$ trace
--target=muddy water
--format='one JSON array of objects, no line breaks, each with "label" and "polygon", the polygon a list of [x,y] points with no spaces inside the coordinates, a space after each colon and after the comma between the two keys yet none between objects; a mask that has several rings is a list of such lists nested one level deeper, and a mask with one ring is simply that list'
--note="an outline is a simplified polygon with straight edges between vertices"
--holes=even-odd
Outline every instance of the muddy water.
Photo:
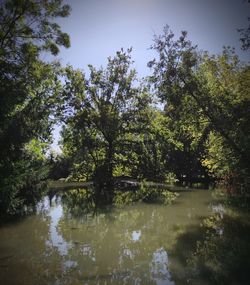
[{"label": "muddy water", "polygon": [[[37,207],[37,213],[13,224],[0,227],[0,283],[5,285],[26,284],[65,284],[69,285],[86,284],[138,284],[177,285],[174,276],[183,274],[184,269],[182,264],[174,252],[173,248],[179,236],[195,226],[199,226],[202,219],[215,211],[223,212],[223,208],[213,205],[211,191],[206,191],[197,190],[183,193],[177,199],[175,203],[167,206],[161,205],[140,203],[131,205],[121,209],[115,209],[95,214],[91,213],[86,215],[73,215],[67,203],[63,202],[60,196],[54,197],[51,204],[47,197]],[[182,243],[183,249],[189,244]]]}]

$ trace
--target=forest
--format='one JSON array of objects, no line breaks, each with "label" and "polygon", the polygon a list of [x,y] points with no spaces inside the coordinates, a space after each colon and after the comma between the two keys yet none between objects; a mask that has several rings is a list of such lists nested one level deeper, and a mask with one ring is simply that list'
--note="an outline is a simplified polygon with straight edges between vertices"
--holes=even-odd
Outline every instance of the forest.
[{"label": "forest", "polygon": [[[169,27],[165,26],[161,35],[155,35],[152,41],[151,49],[155,52],[155,58],[147,63],[152,75],[145,78],[138,78],[136,71],[133,67],[132,48],[126,50],[122,49],[107,59],[107,66],[98,69],[90,64],[88,72],[68,66],[63,66],[57,61],[46,62],[41,59],[41,54],[47,53],[57,55],[61,46],[70,47],[70,35],[63,32],[55,20],[59,17],[68,17],[71,8],[58,1],[41,2],[31,1],[7,1],[1,7],[1,66],[0,159],[0,190],[1,216],[22,214],[27,205],[39,200],[46,191],[47,181],[64,178],[68,181],[94,181],[96,195],[105,202],[113,202],[116,177],[125,177],[163,183],[171,181],[188,186],[199,183],[207,188],[211,185],[222,184],[229,194],[247,197],[249,193],[249,161],[250,139],[249,132],[250,112],[250,69],[248,64],[240,61],[233,48],[224,46],[220,54],[216,55],[203,51],[189,40],[186,30],[175,36]],[[50,149],[54,124],[62,125],[61,140],[62,154],[55,154]],[[244,49],[249,49],[249,28],[239,34]]]},{"label": "forest", "polygon": [[[215,190],[221,204],[204,220],[201,216],[196,228],[192,224],[187,232],[182,231],[178,223],[173,226],[175,235],[168,240],[166,247],[155,250],[157,242],[152,234],[147,233],[147,237],[152,243],[152,258],[164,260],[175,258],[176,253],[188,270],[182,280],[175,267],[170,263],[171,280],[177,283],[158,283],[161,284],[201,284],[197,276],[197,271],[213,284],[247,284],[250,265],[247,255],[250,250],[248,239],[250,229],[249,220],[238,213],[249,214],[250,204],[250,63],[241,61],[234,48],[229,46],[221,47],[221,54],[213,54],[203,50],[189,39],[187,30],[175,35],[167,24],[160,34],[154,34],[150,48],[154,56],[147,64],[150,75],[142,78],[134,67],[133,48],[122,48],[108,58],[105,66],[97,68],[89,63],[88,70],[78,69],[70,65],[63,65],[57,58],[61,48],[70,48],[70,36],[61,29],[58,20],[70,16],[71,7],[60,0],[41,1],[27,0],[4,0],[0,6],[0,225],[0,230],[8,223],[25,218],[37,212],[41,201],[49,195],[51,205],[58,202],[53,200],[57,185],[71,185],[73,190],[65,190],[61,197],[65,217],[82,218],[90,212],[99,213],[97,209],[109,209],[114,206],[118,208],[138,202],[149,203],[149,208],[139,205],[148,228],[154,224],[160,227],[169,220],[162,208],[150,208],[150,205],[163,204],[168,214],[178,218],[167,205],[183,199],[176,189],[204,189],[201,198],[191,191],[183,196],[193,205],[190,210],[200,206],[210,192]],[[130,229],[134,244],[141,238],[143,230],[134,230],[140,216],[136,210],[131,210],[131,218],[127,217],[129,210],[119,216],[120,221],[126,219],[122,227],[114,223],[115,232],[121,232],[119,242],[113,245],[118,254],[126,244],[126,234]],[[69,245],[79,246],[80,234],[74,241],[70,240],[79,228],[65,219],[66,229],[57,220],[56,232],[63,246],[67,239]],[[78,232],[83,236],[93,231],[93,241],[106,235],[105,227],[109,222],[103,221]],[[133,264],[131,272],[113,273],[114,281],[109,272],[103,276],[112,284],[119,284],[121,276],[134,279],[137,273]],[[242,49],[247,53],[250,47],[250,28],[246,27],[238,30]],[[61,125],[60,143],[62,152],[57,154],[51,147],[53,140],[53,130]],[[36,283],[41,284],[72,284],[65,270],[61,275],[57,275],[52,283]],[[1,264],[12,257],[0,255],[0,279],[11,277],[3,271],[11,265]],[[59,248],[55,255],[65,265],[65,254],[60,255]],[[3,230],[3,242],[0,237],[0,254],[7,239]],[[232,208],[233,214],[225,214],[222,205]],[[147,283],[149,279],[140,279],[142,283],[125,283],[130,284],[159,284],[155,282]],[[93,277],[86,276],[88,284],[98,284]],[[73,254],[67,266],[74,268]],[[162,228],[160,235],[168,236],[168,230]],[[41,225],[39,230],[45,227],[45,219],[40,221]],[[127,249],[127,258],[134,259]],[[48,55],[51,60],[44,60],[44,55]],[[90,249],[88,254],[95,262]],[[127,231],[123,233],[123,227],[128,227]],[[70,209],[70,217],[66,209]],[[45,237],[41,233],[40,240]]]}]

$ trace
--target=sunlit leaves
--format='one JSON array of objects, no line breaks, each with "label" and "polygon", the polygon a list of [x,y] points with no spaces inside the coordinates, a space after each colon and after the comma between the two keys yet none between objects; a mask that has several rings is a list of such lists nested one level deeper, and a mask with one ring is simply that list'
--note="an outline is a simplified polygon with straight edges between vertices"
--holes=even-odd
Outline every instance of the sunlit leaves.
[{"label": "sunlit leaves", "polygon": [[[1,215],[7,212],[12,213],[34,194],[35,185],[46,176],[47,170],[43,170],[42,157],[44,146],[51,140],[52,125],[55,120],[55,113],[61,103],[59,97],[61,85],[59,81],[60,68],[58,63],[45,63],[40,58],[41,52],[47,52],[57,55],[60,46],[69,47],[69,36],[61,31],[60,26],[54,22],[56,17],[64,17],[68,15],[70,10],[68,5],[63,5],[63,1],[59,0],[40,1],[32,0],[7,0],[1,1],[0,8],[0,91],[0,146],[1,150],[0,157],[0,191]],[[37,170],[41,167],[40,174]]]}]

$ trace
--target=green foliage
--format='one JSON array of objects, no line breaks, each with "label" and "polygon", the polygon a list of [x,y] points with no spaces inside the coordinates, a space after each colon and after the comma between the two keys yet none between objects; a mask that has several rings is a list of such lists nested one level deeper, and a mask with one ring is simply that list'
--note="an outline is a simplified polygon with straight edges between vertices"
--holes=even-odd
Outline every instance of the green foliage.
[{"label": "green foliage", "polygon": [[149,186],[146,185],[146,181],[145,181],[141,183],[139,189],[137,193],[137,199],[140,201],[151,203],[153,203],[158,202],[156,203],[170,204],[178,197],[178,193],[171,192],[167,190],[159,188],[156,188]]},{"label": "green foliage", "polygon": [[[89,79],[86,79],[83,73],[78,70],[74,71],[70,66],[65,69],[66,81],[64,89],[65,102],[65,115],[64,119],[67,124],[63,130],[62,134],[63,140],[63,153],[74,158],[74,169],[78,168],[76,175],[81,176],[84,172],[87,179],[94,179],[97,185],[109,185],[107,191],[112,192],[112,181],[114,176],[127,173],[131,175],[135,175],[139,163],[142,163],[141,146],[143,144],[144,134],[148,129],[148,123],[150,122],[151,114],[149,107],[151,100],[147,92],[146,86],[136,87],[136,72],[131,67],[132,62],[130,53],[131,49],[126,52],[122,50],[118,52],[114,58],[108,58],[108,63],[106,69],[102,68],[98,70],[90,65],[90,74]],[[70,109],[70,113],[66,111]]]},{"label": "green foliage", "polygon": [[[59,0],[41,1],[26,0],[24,1],[7,0],[0,3],[0,24],[1,28],[0,37],[0,147],[0,202],[1,214],[13,214],[17,208],[21,208],[22,203],[26,200],[26,188],[32,197],[32,189],[45,175],[41,164],[42,156],[39,147],[51,140],[51,130],[54,119],[51,114],[55,111],[61,84],[58,79],[60,71],[59,63],[48,64],[40,60],[40,53],[47,51],[53,54],[57,54],[60,46],[69,47],[69,36],[62,32],[59,25],[52,21],[57,17],[66,17],[69,13],[69,7]],[[41,171],[36,167],[40,163]]]},{"label": "green foliage", "polygon": [[192,181],[192,177],[202,177],[207,180],[209,174],[207,170],[209,169],[211,175],[220,178],[229,171],[237,174],[249,172],[249,149],[250,144],[248,127],[250,119],[248,110],[250,102],[249,83],[249,66],[243,65],[235,54],[233,49],[224,48],[223,53],[217,56],[210,56],[206,53],[201,53],[187,38],[187,33],[183,31],[179,38],[175,40],[174,33],[166,27],[162,35],[156,36],[152,48],[157,51],[159,58],[149,62],[149,66],[153,68],[152,82],[156,88],[158,96],[165,104],[165,112],[170,121],[169,128],[182,145],[182,149],[175,150],[170,153],[170,164],[179,181],[183,179]]},{"label": "green foliage", "polygon": [[149,81],[155,86],[158,97],[165,105],[164,111],[166,119],[165,127],[169,132],[174,143],[166,149],[168,170],[176,174],[178,180],[182,182],[184,178],[189,181],[192,181],[193,177],[207,177],[207,170],[202,166],[200,160],[204,153],[204,144],[210,127],[203,115],[201,110],[196,101],[193,95],[195,90],[194,79],[194,71],[197,67],[199,62],[199,55],[195,46],[192,46],[191,42],[187,40],[187,33],[183,32],[179,39],[175,40],[174,35],[168,27],[164,28],[163,35],[155,36],[153,47],[157,52],[159,57],[148,63],[149,67],[153,68],[153,74]]},{"label": "green foliage", "polygon": [[[239,177],[240,183],[236,183],[234,188],[247,188],[248,173],[249,149],[250,142],[248,133],[249,111],[249,67],[240,63],[232,48],[224,48],[221,55],[215,56],[199,51],[187,38],[187,33],[183,32],[177,40],[169,28],[165,27],[162,35],[155,37],[152,47],[158,54],[158,58],[147,64],[154,70],[147,84],[155,87],[155,94],[149,94],[151,89],[142,84],[135,89],[135,71],[130,68],[132,62],[130,52],[119,51],[113,59],[109,58],[107,68],[98,70],[90,65],[90,78],[86,79],[83,73],[78,70],[74,71],[71,67],[65,68],[66,82],[64,90],[64,96],[66,100],[64,120],[67,123],[63,131],[63,138],[64,154],[74,158],[72,177],[76,178],[84,175],[84,179],[99,178],[101,183],[112,185],[112,177],[124,175],[142,180],[147,179],[153,181],[165,181],[168,173],[173,173],[173,182],[191,186],[194,183],[200,183],[207,187],[210,181],[216,179],[220,180],[230,176]],[[165,106],[163,111],[153,106],[154,95],[158,97]],[[107,181],[102,181],[104,176]]]},{"label": "green foliage", "polygon": [[[243,50],[249,50],[250,48],[250,17],[247,18],[248,22],[248,26],[247,27],[238,29],[239,34],[240,32],[240,37],[241,45]],[[247,4],[250,4],[250,1],[249,0],[244,2],[247,2]],[[250,6],[246,7],[246,8],[250,8],[248,7]]]},{"label": "green foliage", "polygon": [[167,173],[165,176],[165,181],[163,181],[167,184],[174,184],[179,181],[177,180],[179,179],[177,179],[175,174],[171,172]]},{"label": "green foliage", "polygon": [[7,58],[10,64],[15,58],[15,62],[20,61],[24,58],[26,62],[31,60],[30,56],[36,59],[38,53],[42,51],[48,51],[53,54],[57,54],[60,46],[70,47],[69,36],[61,31],[60,26],[52,20],[58,17],[65,17],[69,15],[70,9],[69,5],[62,5],[63,1],[61,0],[38,1],[34,0],[22,0],[18,1],[14,0],[6,0],[1,2],[0,11],[0,18],[1,30],[0,37],[1,57]]},{"label": "green foliage", "polygon": [[[210,181],[216,179],[224,182],[230,193],[235,192],[246,194],[249,190],[250,137],[249,133],[250,81],[250,66],[240,62],[234,50],[230,48],[224,48],[221,55],[211,55],[201,51],[188,40],[186,32],[182,32],[178,39],[166,25],[161,36],[155,36],[152,46],[158,57],[148,63],[153,71],[148,80],[138,81],[131,56],[132,49],[118,51],[113,58],[109,57],[106,68],[97,69],[90,65],[88,78],[81,70],[74,70],[70,65],[63,69],[58,62],[46,63],[40,59],[41,52],[48,52],[53,55],[58,54],[60,46],[69,47],[69,36],[61,31],[60,26],[56,22],[56,17],[67,17],[71,8],[60,0],[41,1],[29,0],[21,1],[7,0],[0,4],[0,149],[0,190],[1,216],[6,212],[13,213],[39,192],[34,185],[39,185],[40,180],[44,180],[48,172],[44,156],[51,139],[51,131],[56,120],[63,122],[62,138],[63,156],[50,158],[49,178],[54,179],[64,178],[81,181],[95,180],[95,195],[117,203],[139,200],[164,202],[173,198],[170,193],[148,187],[143,184],[135,194],[123,193],[118,197],[114,192],[114,177],[125,176],[153,181],[190,185],[201,182],[207,186]],[[164,105],[164,111],[157,107],[156,96]]]},{"label": "green foliage", "polygon": [[151,203],[170,204],[177,198],[179,194],[177,193],[171,192],[167,190],[146,185],[146,181],[144,180],[140,185],[138,189],[127,190],[127,192],[125,188],[123,191],[119,190],[115,191],[114,199],[113,202],[115,206],[121,207],[125,205],[132,204],[130,203],[141,201],[139,202]]},{"label": "green foliage", "polygon": [[132,203],[137,201],[136,197],[136,193],[132,191],[126,191],[122,192],[120,191],[116,191],[114,197],[113,202],[115,206],[120,207],[122,207],[126,205],[132,204]]},{"label": "green foliage", "polygon": [[[236,56],[231,52],[226,49],[221,56],[208,58],[206,57],[201,67],[203,79],[206,78],[206,82],[210,98],[217,108],[216,118],[220,123],[221,132],[215,128],[210,133],[206,145],[207,154],[204,158],[203,163],[210,171],[214,175],[223,179],[226,182],[235,180],[234,185],[226,185],[230,188],[234,188],[234,191],[248,191],[249,169],[249,150],[250,140],[248,128],[250,119],[248,110],[250,105],[249,67],[240,64]],[[238,181],[229,177],[238,177]]]},{"label": "green foliage", "polygon": [[62,199],[63,204],[66,204],[66,209],[64,210],[70,211],[70,214],[76,217],[81,217],[86,214],[93,213],[96,209],[96,204],[94,198],[93,191],[94,190],[90,188],[88,189],[73,189],[63,194]]},{"label": "green foliage", "polygon": [[176,147],[178,147],[178,143],[175,139],[170,129],[167,128],[168,120],[161,111],[154,108],[147,108],[146,110],[148,118],[148,123],[146,128],[141,130],[140,136],[141,138],[140,144],[137,147],[136,152],[138,156],[137,161],[136,167],[134,171],[135,176],[141,179],[147,179],[153,181],[163,181],[167,170],[169,169],[168,161],[168,155],[170,150]]},{"label": "green foliage", "polygon": [[159,193],[162,191],[159,191],[159,189],[151,187],[147,187],[146,185],[146,181],[143,181],[140,185],[137,195],[137,198],[142,201],[147,202],[154,202],[161,198],[160,197]]},{"label": "green foliage", "polygon": [[250,265],[248,260],[249,244],[246,238],[249,233],[249,224],[246,220],[241,218],[238,216],[226,216],[222,218],[219,214],[210,217],[203,222],[203,230],[205,233],[204,238],[197,242],[195,250],[187,261],[188,267],[192,275],[191,279],[193,283],[196,279],[198,274],[207,276],[207,279],[213,284],[227,284],[236,282],[239,284],[243,284],[247,283],[248,277],[248,270]]},{"label": "green foliage", "polygon": [[67,178],[70,174],[70,159],[61,155],[51,152],[49,158],[47,158],[48,164],[50,168],[48,178],[52,180],[57,180],[61,178]]},{"label": "green foliage", "polygon": [[[30,144],[26,145],[25,150],[19,160],[14,163],[12,162],[11,168],[7,169],[5,167],[5,172],[1,173],[2,178],[0,186],[1,186],[0,196],[1,206],[0,217],[19,214],[20,215],[25,213],[28,208],[23,206],[34,205],[40,199],[45,192],[47,185],[46,180],[49,170],[49,168],[46,162],[44,154],[42,154],[42,148],[38,148],[39,142],[35,142],[33,139]],[[33,148],[34,144],[36,146],[34,150]]]}]

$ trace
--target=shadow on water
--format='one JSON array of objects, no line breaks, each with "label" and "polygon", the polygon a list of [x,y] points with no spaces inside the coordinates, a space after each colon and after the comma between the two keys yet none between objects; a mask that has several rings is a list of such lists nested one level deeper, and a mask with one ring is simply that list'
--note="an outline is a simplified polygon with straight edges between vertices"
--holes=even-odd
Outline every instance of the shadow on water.
[{"label": "shadow on water", "polygon": [[[185,230],[185,232],[178,237],[175,244],[171,250],[170,255],[171,264],[170,268],[175,285],[182,284],[233,284],[249,284],[250,278],[249,274],[250,270],[250,261],[249,257],[250,251],[250,241],[249,243],[250,229],[249,217],[244,217],[231,214],[221,213],[219,210],[207,218],[203,218],[201,226],[192,226]],[[177,263],[181,264],[182,272],[174,267]]]},{"label": "shadow on water", "polygon": [[112,205],[106,203],[105,199],[102,201],[100,197],[97,198],[94,194],[94,192],[92,188],[82,188],[78,189],[73,189],[69,191],[65,192],[62,193],[62,195],[58,194],[61,198],[62,205],[64,209],[65,214],[69,214],[71,217],[78,218],[82,218],[83,216],[90,215],[94,216],[103,213],[107,213],[111,211],[113,207],[112,206]]},{"label": "shadow on water", "polygon": [[249,267],[248,255],[250,247],[247,238],[249,234],[249,222],[246,216],[229,215],[223,204],[212,202],[212,196],[210,191],[184,191],[171,205],[147,204],[141,202],[128,205],[123,208],[101,207],[97,206],[89,189],[74,189],[56,194],[50,202],[48,197],[37,205],[37,214],[27,217],[20,223],[0,228],[0,279],[5,285],[16,284],[24,285],[39,284],[59,284],[66,285],[81,284],[92,285],[99,284],[174,285],[195,284],[199,285],[216,284],[249,284],[247,275]]}]

